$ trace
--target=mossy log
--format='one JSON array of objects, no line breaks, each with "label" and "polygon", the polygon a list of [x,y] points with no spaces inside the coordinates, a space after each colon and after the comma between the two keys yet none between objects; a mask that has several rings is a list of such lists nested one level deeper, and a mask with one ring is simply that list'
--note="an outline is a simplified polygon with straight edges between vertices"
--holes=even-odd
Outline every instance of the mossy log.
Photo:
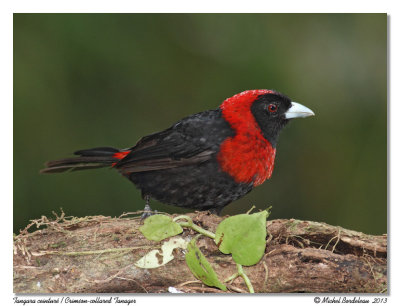
[{"label": "mossy log", "polygon": [[[152,293],[168,292],[170,286],[187,293],[225,293],[217,288],[207,287],[194,277],[186,264],[184,250],[174,249],[174,259],[165,265],[154,269],[146,269],[135,267],[135,262],[150,251],[160,248],[162,242],[149,241],[138,231],[142,223],[140,218],[128,213],[117,218],[98,216],[80,218],[74,217],[66,217],[63,213],[51,220],[44,216],[39,220],[34,220],[18,235],[14,236],[14,293],[21,293]],[[257,293],[279,292],[348,293],[362,293],[367,292],[382,293],[387,291],[387,235],[373,236],[318,222],[279,219],[268,221],[267,227],[268,233],[265,255],[258,264],[244,268]],[[210,238],[200,237],[197,244],[215,270],[220,280],[227,279],[237,271],[231,256],[222,254]],[[222,218],[204,211],[188,214],[197,225],[214,232]],[[236,278],[228,287],[228,292],[247,292],[247,288],[242,278]],[[181,236],[187,240],[198,234],[186,228]]]}]

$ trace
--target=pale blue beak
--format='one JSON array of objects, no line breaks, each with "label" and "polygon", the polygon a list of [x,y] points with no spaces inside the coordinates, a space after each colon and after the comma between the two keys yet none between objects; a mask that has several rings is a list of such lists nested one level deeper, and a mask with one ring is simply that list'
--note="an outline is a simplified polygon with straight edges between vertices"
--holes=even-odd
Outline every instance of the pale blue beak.
[{"label": "pale blue beak", "polygon": [[299,118],[303,118],[315,115],[313,111],[303,105],[296,102],[291,102],[292,106],[285,112],[285,117],[286,119]]}]

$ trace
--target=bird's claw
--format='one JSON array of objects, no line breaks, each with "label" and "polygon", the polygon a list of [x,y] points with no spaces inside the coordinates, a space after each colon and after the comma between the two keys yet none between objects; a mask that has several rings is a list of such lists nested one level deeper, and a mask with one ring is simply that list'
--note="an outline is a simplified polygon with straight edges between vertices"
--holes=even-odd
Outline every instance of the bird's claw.
[{"label": "bird's claw", "polygon": [[146,204],[143,210],[144,211],[141,216],[141,220],[143,220],[153,215],[158,213],[158,211],[156,210],[153,211],[150,206],[149,204]]}]

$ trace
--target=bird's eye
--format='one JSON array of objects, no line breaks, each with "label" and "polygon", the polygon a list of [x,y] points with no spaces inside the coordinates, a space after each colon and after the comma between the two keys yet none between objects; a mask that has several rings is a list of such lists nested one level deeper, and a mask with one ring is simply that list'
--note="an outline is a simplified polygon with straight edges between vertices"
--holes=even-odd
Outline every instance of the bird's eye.
[{"label": "bird's eye", "polygon": [[274,113],[276,112],[278,108],[276,104],[274,103],[272,103],[268,105],[268,110],[270,113]]}]

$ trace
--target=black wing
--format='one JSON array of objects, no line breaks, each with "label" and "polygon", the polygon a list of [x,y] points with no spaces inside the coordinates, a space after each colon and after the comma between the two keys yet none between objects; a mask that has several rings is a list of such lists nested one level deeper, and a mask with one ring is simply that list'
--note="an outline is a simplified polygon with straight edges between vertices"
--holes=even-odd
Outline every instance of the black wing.
[{"label": "black wing", "polygon": [[200,113],[193,115],[182,120],[166,130],[143,137],[135,146],[128,150],[132,151],[116,164],[115,167],[125,174],[135,172],[139,172],[166,169],[204,162],[211,159],[218,152],[220,144],[227,138],[234,135],[233,131],[229,125],[222,117],[220,110],[213,110]]}]

